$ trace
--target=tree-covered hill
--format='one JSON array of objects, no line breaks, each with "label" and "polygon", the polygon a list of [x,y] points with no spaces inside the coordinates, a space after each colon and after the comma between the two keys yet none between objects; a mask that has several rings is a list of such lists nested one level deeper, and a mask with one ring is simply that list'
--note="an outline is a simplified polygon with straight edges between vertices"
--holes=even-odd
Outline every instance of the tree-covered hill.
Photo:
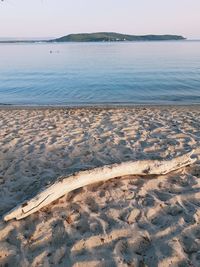
[{"label": "tree-covered hill", "polygon": [[142,36],[134,35],[130,35],[117,33],[111,32],[101,32],[97,33],[89,33],[71,34],[64,36],[63,37],[51,40],[51,41],[56,42],[107,42],[126,41],[157,41],[176,40],[184,40],[185,38],[181,36],[177,35],[140,35]]}]

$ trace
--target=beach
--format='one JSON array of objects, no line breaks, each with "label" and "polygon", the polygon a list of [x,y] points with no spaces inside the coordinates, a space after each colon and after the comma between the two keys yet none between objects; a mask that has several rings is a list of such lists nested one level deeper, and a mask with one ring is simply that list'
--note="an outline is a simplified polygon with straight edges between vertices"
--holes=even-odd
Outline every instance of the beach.
[{"label": "beach", "polygon": [[198,159],[194,165],[183,168],[166,175],[141,177],[137,176],[119,177],[107,182],[84,187],[66,195],[34,214],[20,221],[3,222],[0,218],[0,266],[127,266],[172,267],[200,266],[200,123],[200,105],[188,106],[85,107],[81,108],[19,107],[5,106],[0,108],[0,217],[23,201],[35,195],[41,190],[61,177],[67,176],[75,172],[111,164],[134,160],[152,159],[168,160],[193,150],[195,155]]}]

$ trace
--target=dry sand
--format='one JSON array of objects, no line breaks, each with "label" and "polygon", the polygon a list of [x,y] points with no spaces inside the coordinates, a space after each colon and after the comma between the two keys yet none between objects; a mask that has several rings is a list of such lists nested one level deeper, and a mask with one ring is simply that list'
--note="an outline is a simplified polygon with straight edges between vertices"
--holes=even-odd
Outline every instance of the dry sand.
[{"label": "dry sand", "polygon": [[194,148],[199,159],[196,164],[165,176],[143,178],[139,177],[122,177],[106,183],[85,187],[63,197],[51,205],[23,220],[5,223],[0,219],[0,266],[119,266],[177,266],[181,267],[190,266],[200,267],[200,111],[198,107],[144,107],[108,109],[103,108],[67,109],[18,109],[4,108],[0,109],[0,216],[24,200],[34,195],[48,184],[56,180],[60,176],[66,175],[78,170],[90,168],[123,161],[138,159],[164,159],[174,157]]}]

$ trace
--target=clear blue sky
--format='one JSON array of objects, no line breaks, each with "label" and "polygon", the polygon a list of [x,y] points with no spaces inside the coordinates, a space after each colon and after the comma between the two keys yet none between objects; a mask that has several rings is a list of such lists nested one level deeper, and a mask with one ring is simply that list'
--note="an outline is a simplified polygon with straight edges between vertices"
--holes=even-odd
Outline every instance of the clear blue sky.
[{"label": "clear blue sky", "polygon": [[190,38],[200,38],[200,0],[4,0],[4,2],[0,2],[0,37],[58,37],[69,33],[107,31],[111,31],[134,34],[180,34]]}]

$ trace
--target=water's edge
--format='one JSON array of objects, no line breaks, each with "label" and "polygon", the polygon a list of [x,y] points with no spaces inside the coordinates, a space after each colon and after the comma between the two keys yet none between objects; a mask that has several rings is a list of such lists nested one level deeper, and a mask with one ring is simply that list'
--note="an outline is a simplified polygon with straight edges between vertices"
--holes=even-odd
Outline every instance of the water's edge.
[{"label": "water's edge", "polygon": [[20,105],[0,104],[0,110],[6,109],[13,110],[17,109],[24,110],[29,110],[35,109],[33,110],[48,109],[54,109],[58,110],[67,109],[105,109],[105,110],[112,109],[123,109],[146,108],[160,108],[158,109],[167,108],[200,108],[200,104],[198,103],[196,104],[129,104],[131,105],[123,104],[112,104],[106,105],[108,104],[94,105],[90,104],[86,105],[40,105]]}]

